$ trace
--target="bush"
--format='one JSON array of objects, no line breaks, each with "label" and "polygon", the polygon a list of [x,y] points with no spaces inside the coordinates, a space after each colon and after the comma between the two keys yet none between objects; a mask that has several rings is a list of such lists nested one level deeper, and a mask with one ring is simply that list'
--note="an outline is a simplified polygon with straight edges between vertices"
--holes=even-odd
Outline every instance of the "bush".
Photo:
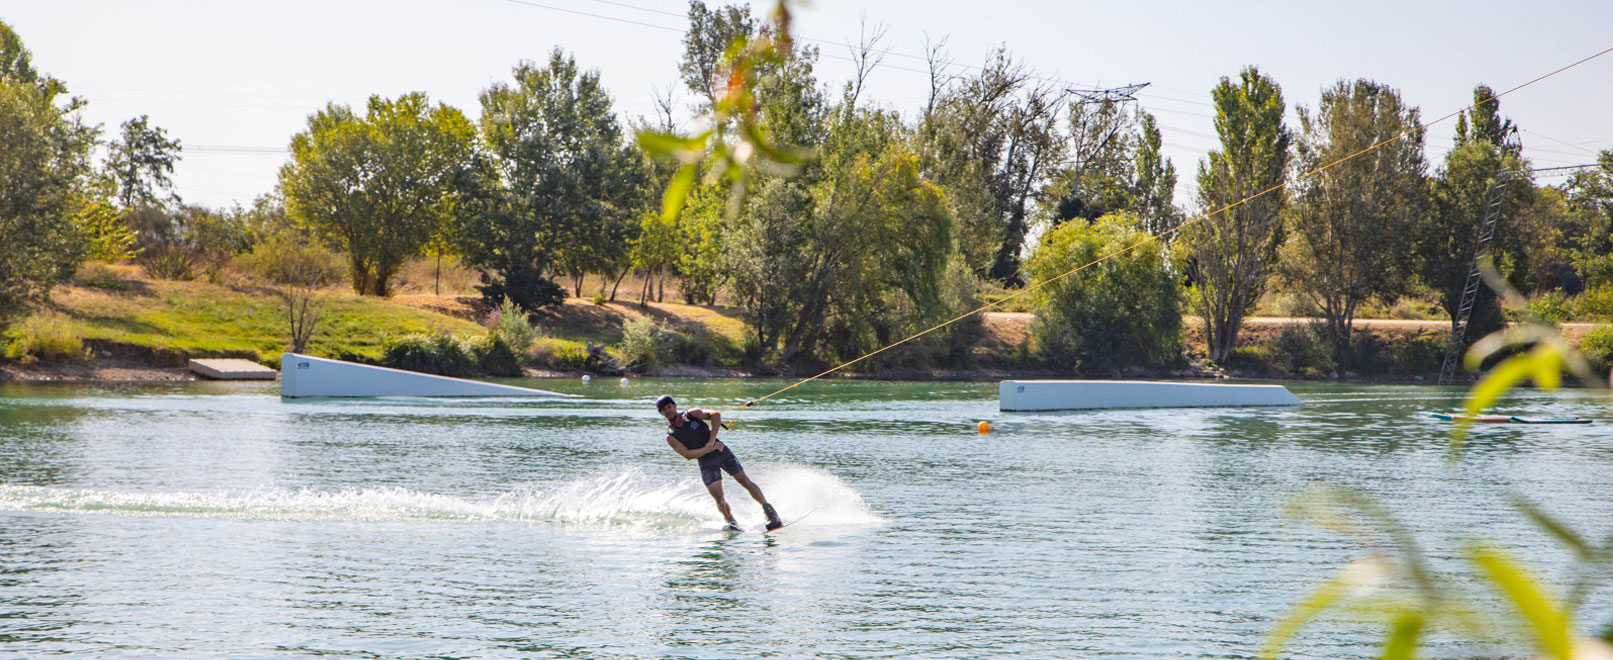
[{"label": "bush", "polygon": [[1259,374],[1272,373],[1278,371],[1276,364],[1274,346],[1269,343],[1250,346],[1244,346],[1234,347],[1230,354],[1221,361],[1222,365],[1229,370],[1253,372]]},{"label": "bush", "polygon": [[539,336],[526,353],[528,364],[552,369],[578,371],[586,369],[590,360],[585,345],[578,342]]},{"label": "bush", "polygon": [[135,257],[135,261],[149,277],[160,279],[185,281],[193,279],[197,263],[193,251],[185,246],[169,245],[153,245],[145,248]]},{"label": "bush", "polygon": [[340,255],[317,244],[310,239],[288,232],[276,232],[265,237],[253,247],[251,251],[240,258],[239,262],[263,280],[278,285],[291,285],[315,288],[323,287],[345,279],[347,275],[346,263]]},{"label": "bush", "polygon": [[520,363],[521,357],[498,333],[491,334],[469,341],[469,348],[481,375],[508,377],[517,377],[525,375]]},{"label": "bush", "polygon": [[672,360],[678,363],[699,366],[711,366],[715,364],[732,365],[739,364],[744,358],[744,350],[728,337],[713,333],[704,327],[696,326],[687,332],[673,335],[671,354]]},{"label": "bush", "polygon": [[1434,373],[1439,371],[1443,362],[1448,343],[1448,337],[1436,334],[1421,334],[1391,343],[1390,352],[1394,367],[1404,374],[1411,375]]},{"label": "bush", "polygon": [[1593,329],[1582,337],[1579,344],[1579,350],[1590,363],[1597,375],[1603,378],[1608,378],[1610,369],[1613,369],[1613,326],[1604,325]]},{"label": "bush", "polygon": [[1546,292],[1529,303],[1529,315],[1540,322],[1556,327],[1574,316],[1569,299],[1560,289]]},{"label": "bush", "polygon": [[1574,299],[1573,305],[1575,317],[1580,319],[1613,320],[1613,284],[1604,283],[1587,289]]},{"label": "bush", "polygon": [[1288,325],[1281,328],[1272,342],[1270,354],[1273,366],[1287,373],[1299,375],[1314,373],[1329,373],[1337,368],[1329,343],[1324,337],[1320,326],[1312,324],[1305,325]]},{"label": "bush", "polygon": [[87,361],[91,356],[80,337],[68,330],[59,323],[35,318],[18,325],[8,335],[12,338],[5,345],[4,355],[7,359],[25,364],[44,363],[75,363]]},{"label": "bush", "polygon": [[623,325],[623,336],[616,355],[624,366],[648,367],[665,364],[672,349],[672,338],[665,328],[649,317],[640,317],[629,321]]},{"label": "bush", "polygon": [[133,249],[138,250],[135,260],[151,277],[176,280],[192,280],[198,267],[211,274],[216,274],[225,261],[250,249],[256,239],[242,216],[223,216],[199,207],[183,207],[172,211],[159,206],[143,206],[125,211],[125,218],[137,236]]},{"label": "bush", "polygon": [[[1181,336],[1180,286],[1156,245],[1124,252],[1104,262],[1054,282],[1038,293],[1040,305],[1030,330],[1038,353],[1052,365],[1070,366],[1080,370],[1109,370],[1132,366],[1165,366],[1180,360]],[[1139,222],[1131,214],[1111,214],[1090,225],[1080,222],[1067,222],[1048,233],[1026,264],[1027,275],[1033,281],[1044,281],[1144,240],[1146,235],[1135,229]]]},{"label": "bush", "polygon": [[380,364],[387,367],[425,373],[457,377],[475,376],[479,370],[478,362],[474,356],[475,351],[464,341],[445,333],[427,334],[414,333],[394,338],[390,337],[384,338]]},{"label": "bush", "polygon": [[488,325],[490,330],[506,343],[511,350],[518,354],[525,354],[541,332],[530,323],[528,315],[507,298],[500,303],[499,307],[489,314]]},{"label": "bush", "polygon": [[80,267],[74,280],[78,285],[115,292],[128,290],[130,286],[118,276],[116,272],[103,263],[89,262]]}]

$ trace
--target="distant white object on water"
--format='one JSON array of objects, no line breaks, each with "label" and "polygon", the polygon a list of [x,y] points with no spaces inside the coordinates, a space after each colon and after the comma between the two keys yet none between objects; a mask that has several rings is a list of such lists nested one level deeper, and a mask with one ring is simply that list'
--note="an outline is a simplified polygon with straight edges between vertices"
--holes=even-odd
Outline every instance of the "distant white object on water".
[{"label": "distant white object on water", "polygon": [[623,386],[627,386],[629,383],[629,379],[624,377],[620,381],[620,385]]},{"label": "distant white object on water", "polygon": [[585,383],[589,383],[591,380],[591,376],[586,374],[581,377],[582,382]]},{"label": "distant white object on water", "polygon": [[1264,406],[1297,406],[1302,402],[1282,385],[1220,384],[1144,381],[1062,380],[1034,380],[1022,381],[1006,380],[1000,382],[999,405],[1001,411],[1035,411],[1089,409]]}]

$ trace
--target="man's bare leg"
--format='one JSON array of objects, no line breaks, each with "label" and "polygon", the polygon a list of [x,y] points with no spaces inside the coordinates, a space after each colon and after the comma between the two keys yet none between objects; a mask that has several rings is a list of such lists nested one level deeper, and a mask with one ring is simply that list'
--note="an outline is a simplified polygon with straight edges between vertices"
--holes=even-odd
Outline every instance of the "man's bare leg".
[{"label": "man's bare leg", "polygon": [[729,507],[725,500],[721,480],[707,484],[708,491],[714,499],[719,510],[729,525],[736,528],[738,527]]},{"label": "man's bare leg", "polygon": [[749,493],[758,504],[766,505],[767,501],[759,486],[755,484],[743,471],[732,475],[733,479],[749,492]]},{"label": "man's bare leg", "polygon": [[774,509],[767,501],[760,488],[742,471],[732,475],[736,482],[746,489],[757,502],[762,505],[765,514],[768,519],[768,529],[773,529],[783,525],[782,521]]}]

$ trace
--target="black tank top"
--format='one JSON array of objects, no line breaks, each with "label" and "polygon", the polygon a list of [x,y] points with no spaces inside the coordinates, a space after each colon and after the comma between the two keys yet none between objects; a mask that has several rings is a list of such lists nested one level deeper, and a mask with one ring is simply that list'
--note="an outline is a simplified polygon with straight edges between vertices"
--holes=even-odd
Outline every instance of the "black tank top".
[{"label": "black tank top", "polygon": [[[710,426],[704,421],[690,417],[688,413],[684,412],[679,415],[683,422],[681,426],[668,425],[667,433],[676,439],[688,449],[693,450],[704,448],[710,439]],[[718,464],[726,460],[733,453],[725,446],[723,450],[705,454],[697,459],[702,467]]]}]

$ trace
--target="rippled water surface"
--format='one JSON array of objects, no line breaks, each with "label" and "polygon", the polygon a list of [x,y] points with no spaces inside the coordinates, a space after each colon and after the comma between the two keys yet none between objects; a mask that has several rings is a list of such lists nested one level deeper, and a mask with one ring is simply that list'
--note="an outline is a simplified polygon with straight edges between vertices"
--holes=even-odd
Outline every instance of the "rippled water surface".
[{"label": "rippled water surface", "polygon": [[[1424,413],[1454,406],[1459,389],[1295,385],[1303,408],[998,413],[995,383],[820,382],[797,388],[745,414],[724,437],[786,518],[809,515],[777,535],[726,534],[693,466],[670,451],[650,400],[666,391],[688,406],[723,406],[773,391],[780,381],[642,381],[632,383],[539,382],[538,386],[582,395],[576,399],[282,401],[274,385],[202,383],[154,386],[0,386],[0,656],[285,657],[757,658],[1248,657],[1295,600],[1359,552],[1348,541],[1284,516],[1282,504],[1313,485],[1332,484],[1368,492],[1417,529],[1429,554],[1454,562],[1466,539],[1484,536],[1517,549],[1550,576],[1564,567],[1565,554],[1504,504],[1507,489],[1521,490],[1599,539],[1607,534],[1613,483],[1613,438],[1602,399],[1583,391],[1520,394],[1508,408],[1540,415],[1601,417],[1590,426],[1479,427],[1459,468],[1447,463],[1447,428]],[[1307,632],[1293,648],[1297,657],[1372,657],[1379,630],[1326,624]],[[760,509],[729,481],[728,495],[743,523],[761,523]],[[1495,654],[1434,639],[1434,655]],[[1587,621],[1613,622],[1613,610],[1592,598]],[[991,435],[974,432],[978,420],[991,420]]]}]

